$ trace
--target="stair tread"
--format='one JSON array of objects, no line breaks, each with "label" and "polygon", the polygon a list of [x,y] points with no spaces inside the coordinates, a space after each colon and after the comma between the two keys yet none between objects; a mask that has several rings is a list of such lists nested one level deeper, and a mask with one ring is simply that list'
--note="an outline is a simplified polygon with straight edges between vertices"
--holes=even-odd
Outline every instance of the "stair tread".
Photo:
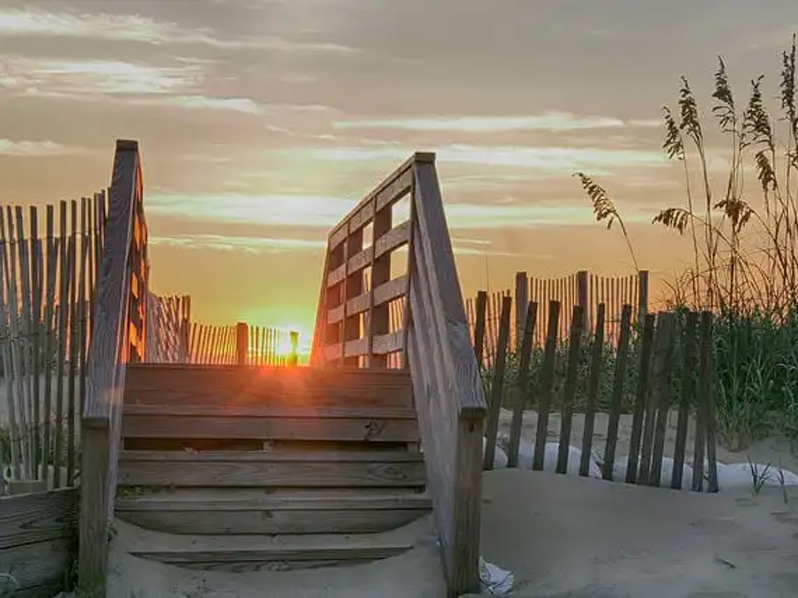
[{"label": "stair tread", "polygon": [[349,451],[311,450],[300,451],[287,449],[283,450],[249,451],[146,451],[124,450],[120,452],[120,461],[188,461],[211,462],[368,462],[382,463],[389,462],[414,463],[423,462],[423,455],[400,450],[392,451],[353,450]]},{"label": "stair tread", "polygon": [[233,534],[227,535],[202,535],[174,534],[141,528],[117,518],[114,523],[124,538],[125,549],[132,554],[140,553],[159,554],[196,553],[224,553],[230,555],[250,553],[316,553],[314,558],[319,558],[318,553],[325,551],[341,553],[376,548],[398,548],[406,550],[414,546],[423,535],[429,535],[431,527],[428,515],[400,528],[374,534],[356,534],[248,535]]},{"label": "stair tread", "polygon": [[247,488],[226,489],[220,488],[177,488],[173,490],[147,490],[135,495],[120,496],[116,500],[116,511],[151,510],[172,510],[197,511],[210,510],[308,510],[331,511],[370,509],[406,509],[427,510],[431,508],[431,498],[427,492],[416,492],[404,488],[392,489],[379,489],[375,492],[367,491],[373,489],[289,490],[269,491],[261,489]]},{"label": "stair tread", "polygon": [[188,403],[177,405],[129,404],[123,407],[123,415],[134,416],[148,415],[165,416],[206,417],[287,418],[308,419],[381,419],[417,419],[417,414],[414,408],[375,405],[358,407],[313,405],[293,406],[239,405],[205,405]]}]

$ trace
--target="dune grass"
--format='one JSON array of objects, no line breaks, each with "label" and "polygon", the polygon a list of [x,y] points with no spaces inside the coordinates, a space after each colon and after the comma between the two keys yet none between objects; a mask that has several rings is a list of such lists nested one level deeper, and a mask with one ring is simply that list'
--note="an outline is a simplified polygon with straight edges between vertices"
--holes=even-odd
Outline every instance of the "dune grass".
[{"label": "dune grass", "polygon": [[[667,285],[666,307],[682,314],[686,309],[715,311],[713,353],[718,438],[722,445],[737,451],[771,434],[784,434],[798,442],[798,104],[796,100],[796,38],[782,55],[777,111],[768,111],[763,75],[752,80],[746,104],[737,104],[723,59],[719,57],[710,109],[716,127],[705,126],[701,107],[687,79],[682,77],[676,108],[663,108],[664,136],[663,149],[684,175],[685,202],[660,210],[651,224],[664,226],[685,237],[692,249],[692,260]],[[597,221],[611,228],[616,222],[630,253],[630,265],[637,269],[637,258],[621,214],[607,191],[588,174],[575,173],[590,202]],[[639,330],[632,330],[628,375],[623,405],[627,412],[633,403],[639,362]],[[599,405],[605,410],[609,407],[616,351],[606,343],[599,392]],[[593,339],[591,332],[581,341],[577,410],[584,404]],[[532,356],[528,395],[533,409],[542,363],[542,348],[536,348]],[[568,341],[558,347],[553,409],[564,384]],[[720,179],[710,173],[709,158],[724,146],[728,169]],[[675,397],[681,382],[680,353],[678,340],[671,378]],[[505,381],[510,388],[516,379],[518,356],[510,353]],[[489,387],[494,373],[485,371],[485,382]]]}]

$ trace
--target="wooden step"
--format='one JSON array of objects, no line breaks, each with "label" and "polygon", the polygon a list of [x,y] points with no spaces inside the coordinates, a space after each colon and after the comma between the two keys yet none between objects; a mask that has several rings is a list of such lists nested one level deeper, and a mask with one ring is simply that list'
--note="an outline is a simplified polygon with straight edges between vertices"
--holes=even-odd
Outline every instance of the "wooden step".
[{"label": "wooden step", "polygon": [[172,364],[128,364],[126,372],[124,402],[128,404],[179,405],[186,404],[207,405],[330,406],[376,406],[413,407],[410,371],[349,368],[311,368],[307,367],[285,368]]},{"label": "wooden step", "polygon": [[171,439],[180,438],[203,439],[308,440],[331,441],[407,442],[418,442],[419,432],[415,409],[411,407],[371,406],[365,407],[303,406],[203,405],[124,405],[121,434],[126,438],[150,438]]},{"label": "wooden step", "polygon": [[139,558],[153,560],[192,569],[221,570],[240,572],[263,570],[285,570],[359,564],[395,556],[413,548],[420,539],[430,534],[429,518],[422,518],[404,527],[381,534],[326,534],[279,536],[231,535],[179,535],[147,530],[117,519],[118,540],[128,553]]},{"label": "wooden step", "polygon": [[182,488],[171,491],[161,491],[132,487],[116,499],[116,513],[119,518],[144,528],[179,534],[303,534],[370,533],[382,532],[405,525],[429,512],[432,508],[428,494],[405,489],[375,489],[361,488],[354,490],[331,489],[266,491],[261,489],[233,488]]},{"label": "wooden step", "polygon": [[119,485],[152,486],[259,487],[263,488],[294,487],[421,487],[426,483],[423,456],[412,452],[362,451],[263,451],[188,452],[176,451],[125,451],[120,454],[118,478]]}]

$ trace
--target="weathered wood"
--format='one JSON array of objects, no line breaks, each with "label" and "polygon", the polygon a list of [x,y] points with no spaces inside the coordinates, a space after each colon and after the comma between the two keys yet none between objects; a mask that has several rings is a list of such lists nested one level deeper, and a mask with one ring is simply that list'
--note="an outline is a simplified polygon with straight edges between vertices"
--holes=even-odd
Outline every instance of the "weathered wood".
[{"label": "weathered wood", "polygon": [[61,538],[16,546],[10,549],[0,550],[0,570],[3,574],[0,578],[0,596],[25,598],[50,598],[64,589],[64,574],[68,569],[75,546],[73,539]]},{"label": "weathered wood", "polygon": [[129,553],[136,557],[194,569],[215,570],[226,570],[239,572],[273,568],[269,564],[278,563],[282,569],[287,566],[291,569],[334,565],[339,562],[360,564],[366,562],[388,558],[401,554],[412,548],[412,542],[389,544],[376,542],[370,545],[352,546],[340,546],[328,545],[293,547],[281,545],[269,545],[258,548],[241,547],[212,550],[189,548],[182,549],[132,548]]},{"label": "weathered wood", "polygon": [[696,335],[698,328],[698,312],[690,311],[686,315],[682,338],[683,356],[681,390],[678,413],[677,428],[674,450],[671,488],[676,489],[682,488],[690,409],[695,400],[696,392],[697,357],[697,340]]},{"label": "weathered wood", "polygon": [[660,484],[668,415],[670,404],[670,394],[669,377],[673,352],[673,345],[676,321],[674,312],[660,313],[655,342],[652,366],[652,403],[656,411],[656,420],[652,453],[652,461],[649,478],[649,483],[656,486]]},{"label": "weathered wood", "polygon": [[[76,531],[78,503],[78,490],[73,488],[12,496],[0,497],[0,556],[4,550],[19,546],[66,538],[73,538]],[[4,568],[0,565],[0,572],[6,572]]]},{"label": "weathered wood", "polygon": [[282,406],[309,404],[317,406],[366,406],[371,405],[412,407],[411,380],[409,372],[398,370],[364,370],[356,368],[302,368],[291,369],[272,367],[263,368],[230,366],[150,364],[130,364],[126,371],[125,404],[178,405],[184,404],[201,405],[259,405]]},{"label": "weathered wood", "polygon": [[605,310],[605,303],[600,303],[597,307],[595,330],[591,354],[590,378],[588,384],[588,390],[579,469],[579,475],[585,477],[589,475],[592,452],[592,445],[595,423],[595,417],[598,400],[598,392],[604,354]]},{"label": "weathered wood", "polygon": [[631,305],[623,305],[621,315],[620,336],[618,340],[612,396],[612,401],[608,425],[602,471],[602,478],[606,480],[612,480],[618,436],[618,431],[622,401],[625,389],[625,385],[631,324],[632,309]]},{"label": "weathered wood", "polygon": [[408,409],[387,408],[357,409],[335,408],[295,408],[291,409],[224,407],[177,407],[127,406],[123,414],[122,433],[125,438],[215,438],[276,440],[280,439],[307,440],[394,442],[418,442],[419,436],[415,413]]},{"label": "weathered wood", "polygon": [[523,416],[528,396],[528,384],[532,345],[536,327],[538,306],[537,302],[529,302],[526,309],[520,352],[520,357],[517,381],[515,391],[515,401],[510,430],[508,452],[508,467],[518,467],[520,441],[523,423]]},{"label": "weathered wood", "polygon": [[571,328],[569,343],[566,376],[561,405],[561,422],[556,470],[557,473],[565,474],[567,471],[573,413],[573,405],[575,400],[581,344],[583,334],[584,318],[583,306],[574,305],[572,309]]},{"label": "weathered wood", "polygon": [[487,442],[484,457],[483,469],[492,471],[495,454],[495,446],[498,432],[499,418],[503,395],[506,360],[509,341],[511,320],[512,298],[505,295],[502,299],[497,350],[497,354],[493,369],[493,375],[491,381],[491,393],[488,413],[486,435]]},{"label": "weathered wood", "polygon": [[633,417],[632,429],[630,439],[629,459],[627,464],[626,483],[636,483],[638,479],[639,464],[641,457],[641,445],[643,438],[643,430],[646,411],[646,404],[649,392],[649,382],[650,366],[655,328],[655,315],[649,314],[644,317],[640,355],[640,359]]},{"label": "weathered wood", "polygon": [[349,491],[319,489],[311,492],[246,490],[239,488],[221,488],[217,489],[179,489],[158,493],[147,492],[118,498],[116,502],[117,517],[145,528],[177,534],[295,534],[370,533],[386,531],[405,525],[431,510],[429,495],[403,489],[379,490],[378,494],[366,493],[362,487]]},{"label": "weathered wood", "polygon": [[549,412],[552,401],[557,343],[560,311],[560,302],[550,300],[548,312],[548,324],[540,388],[540,394],[537,401],[537,410],[538,416],[532,469],[539,471],[543,470],[546,443],[548,430]]},{"label": "weathered wood", "polygon": [[479,291],[476,298],[475,305],[476,312],[474,334],[473,339],[473,343],[476,360],[479,368],[483,368],[484,360],[486,321],[487,295],[486,291]]},{"label": "weathered wood", "polygon": [[135,141],[118,140],[114,163],[110,211],[98,282],[86,394],[83,398],[84,404],[81,437],[81,491],[79,559],[79,586],[86,591],[99,591],[104,596],[108,556],[107,545],[110,520],[116,488],[121,408],[125,376],[124,363],[129,354],[124,348],[129,346],[129,318],[131,274],[130,253],[137,202],[142,193],[142,181],[138,145]]},{"label": "weathered wood", "polygon": [[387,453],[341,452],[315,453],[260,453],[252,452],[194,453],[138,451],[122,451],[119,463],[119,485],[167,486],[322,487],[372,486],[383,487],[419,487],[425,484],[424,463],[420,456],[405,452]]},{"label": "weathered wood", "polygon": [[719,491],[716,450],[716,424],[715,391],[713,363],[713,327],[714,313],[704,310],[701,314],[701,334],[700,338],[701,348],[700,378],[699,385],[701,396],[706,412],[707,474],[707,492],[715,493]]}]

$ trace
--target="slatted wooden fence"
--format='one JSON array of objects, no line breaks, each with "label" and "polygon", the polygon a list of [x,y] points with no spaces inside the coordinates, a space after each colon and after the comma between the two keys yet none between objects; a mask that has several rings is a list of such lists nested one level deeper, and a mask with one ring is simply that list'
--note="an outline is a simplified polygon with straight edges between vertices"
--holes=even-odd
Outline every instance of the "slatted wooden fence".
[{"label": "slatted wooden fence", "polygon": [[[488,293],[484,291],[478,292],[476,297],[466,299],[466,309],[473,338],[480,310],[484,309],[485,329],[485,346],[484,355],[487,365],[495,359],[502,298],[511,296],[514,306],[514,316],[509,339],[512,350],[516,350],[520,346],[525,308],[528,301],[534,301],[539,305],[541,321],[547,321],[549,303],[555,299],[568,314],[575,305],[582,305],[586,328],[595,323],[597,306],[601,303],[606,304],[608,315],[605,338],[610,342],[617,343],[620,333],[620,315],[622,305],[627,304],[635,306],[635,321],[640,323],[648,310],[649,296],[648,289],[649,271],[641,271],[636,275],[613,277],[598,276],[583,270],[562,278],[544,279],[528,276],[526,272],[516,272],[515,288]],[[568,338],[569,331],[567,323],[563,319],[558,330],[559,339]],[[537,330],[532,341],[541,347],[545,341],[545,331]],[[484,293],[485,299],[479,298]]]},{"label": "slatted wooden fence", "polygon": [[[75,483],[81,397],[86,387],[86,365],[91,332],[93,309],[107,208],[107,199],[104,191],[90,197],[48,205],[42,210],[38,207],[0,206],[0,363],[3,375],[0,403],[0,430],[7,430],[7,455],[0,454],[0,464],[10,464],[10,482],[4,490],[20,491],[70,486]],[[0,495],[5,486],[0,475]]]},{"label": "slatted wooden fence", "polygon": [[[676,489],[684,487],[683,474],[691,475],[686,484],[694,490],[718,491],[715,433],[714,388],[712,376],[712,340],[713,316],[710,312],[644,314],[639,338],[633,339],[633,307],[628,304],[621,306],[620,329],[612,366],[608,369],[605,337],[608,315],[605,303],[598,303],[594,330],[586,329],[583,306],[573,305],[569,319],[558,301],[550,301],[544,321],[539,318],[540,307],[536,302],[527,302],[516,374],[510,380],[507,374],[512,304],[510,296],[502,299],[496,358],[489,381],[490,395],[484,467],[493,468],[502,405],[513,414],[505,423],[509,467],[519,466],[519,445],[525,430],[535,443],[531,469],[543,470],[549,434],[558,432],[555,469],[559,474],[578,469],[578,475],[589,476],[592,462],[604,479],[659,486],[665,472],[669,486]],[[545,331],[545,347],[538,363],[533,352],[533,339],[538,328]],[[557,355],[562,320],[569,322],[569,334],[564,356]],[[565,362],[564,382],[558,385],[557,367],[562,356]],[[625,463],[616,462],[619,447],[628,443]],[[668,446],[673,454],[669,472],[662,469]],[[573,444],[579,447],[579,463],[569,462]],[[579,419],[580,437],[572,440],[574,420]],[[688,431],[692,428],[692,459],[688,458]],[[524,418],[535,421],[534,433],[523,425]],[[619,432],[621,426],[631,430],[628,438]],[[598,432],[604,439],[603,444],[594,441]],[[602,390],[601,377],[606,377],[608,382]],[[474,346],[478,355],[482,348]]]}]

